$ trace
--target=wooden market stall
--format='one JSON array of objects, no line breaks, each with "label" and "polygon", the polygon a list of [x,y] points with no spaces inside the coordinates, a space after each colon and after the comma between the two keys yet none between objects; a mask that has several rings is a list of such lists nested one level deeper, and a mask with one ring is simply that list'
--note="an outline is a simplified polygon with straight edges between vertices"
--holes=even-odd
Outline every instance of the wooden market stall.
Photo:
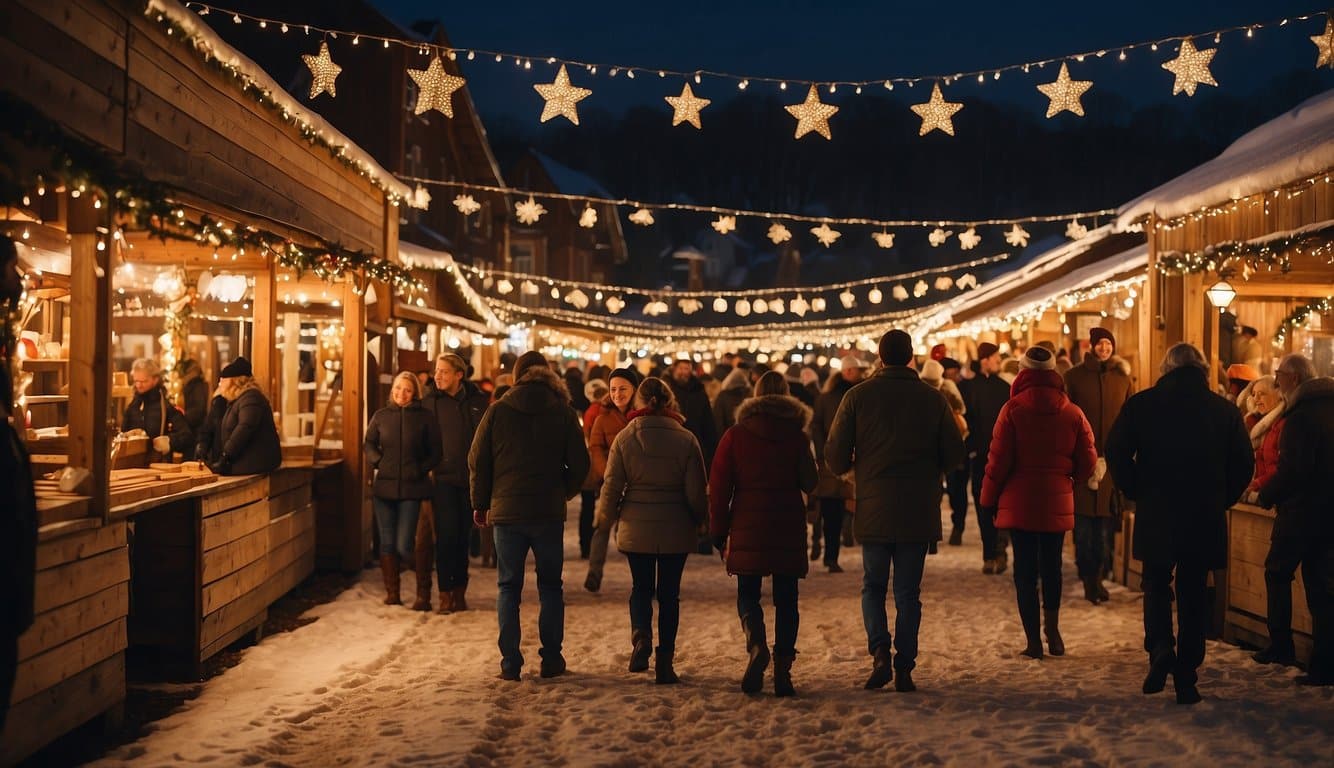
[{"label": "wooden market stall", "polygon": [[[41,533],[37,562],[37,624],[21,638],[18,677],[0,747],[0,764],[16,761],[90,719],[117,712],[124,697],[126,645],[156,646],[191,667],[262,623],[268,605],[313,571],[317,549],[333,567],[359,569],[370,550],[371,534],[360,447],[364,417],[364,291],[378,284],[381,296],[393,295],[384,266],[396,258],[398,205],[410,191],[172,0],[153,0],[147,7],[115,0],[78,0],[56,4],[17,0],[0,13],[0,67],[11,74],[0,87],[6,118],[0,137],[5,172],[26,185],[20,198],[8,199],[3,230],[17,241],[32,289],[25,329],[37,337],[24,345],[25,427],[40,468],[85,467],[92,478],[66,493],[52,480],[39,483]],[[270,475],[223,478],[172,463],[150,464],[146,449],[113,441],[126,393],[128,362],[139,356],[166,359],[187,352],[200,361],[210,387],[225,362],[245,353],[282,426],[302,437],[306,422],[337,417],[341,450],[325,459],[318,440]],[[322,331],[336,328],[338,358],[308,411],[300,401],[301,376],[287,376],[296,345],[278,329],[304,331],[300,304],[283,298],[286,284],[305,286],[314,273],[324,294]],[[200,296],[203,276],[231,278],[235,294]]]},{"label": "wooden market stall", "polygon": [[[1231,341],[1208,290],[1244,325],[1256,327],[1265,350],[1260,367],[1268,374],[1281,355],[1296,352],[1311,358],[1319,375],[1334,375],[1334,316],[1330,312],[1334,280],[1334,97],[1334,90],[1313,98],[1240,138],[1219,156],[1129,203],[1119,211],[1118,227],[1143,226],[1148,235],[1149,278],[1141,305],[1140,344],[1150,361],[1160,360],[1169,345],[1183,340],[1200,346],[1217,372],[1231,362]],[[1227,584],[1219,593],[1224,637],[1261,646],[1267,641],[1264,567],[1274,512],[1239,503],[1230,511],[1230,563],[1226,574],[1215,574],[1215,584]],[[1294,622],[1300,654],[1309,648],[1310,618],[1306,611],[1299,578],[1294,585]],[[1145,385],[1157,377],[1155,364],[1145,368]]]}]

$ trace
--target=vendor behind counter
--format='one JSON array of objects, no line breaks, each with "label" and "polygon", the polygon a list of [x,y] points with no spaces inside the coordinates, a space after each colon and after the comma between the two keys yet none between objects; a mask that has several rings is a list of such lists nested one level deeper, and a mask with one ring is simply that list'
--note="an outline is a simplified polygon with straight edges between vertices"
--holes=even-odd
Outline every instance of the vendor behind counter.
[{"label": "vendor behind counter", "polygon": [[172,452],[179,452],[187,459],[192,458],[195,443],[193,433],[183,413],[170,404],[162,379],[161,370],[155,361],[142,357],[134,362],[131,369],[131,377],[135,393],[123,416],[121,428],[124,433],[141,428],[152,440],[153,450],[169,459]]}]

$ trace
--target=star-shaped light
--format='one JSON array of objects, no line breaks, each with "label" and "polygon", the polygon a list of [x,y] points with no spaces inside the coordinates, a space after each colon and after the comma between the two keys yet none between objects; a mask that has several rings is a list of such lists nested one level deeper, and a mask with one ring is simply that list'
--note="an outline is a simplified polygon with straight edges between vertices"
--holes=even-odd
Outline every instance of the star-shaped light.
[{"label": "star-shaped light", "polygon": [[1087,235],[1088,231],[1087,227],[1081,224],[1076,220],[1072,220],[1068,225],[1065,231],[1066,236],[1073,240],[1081,239]]},{"label": "star-shaped light", "polygon": [[698,299],[692,298],[678,300],[678,306],[684,314],[691,315],[701,310],[704,305]]},{"label": "star-shaped light", "polygon": [[981,241],[981,237],[976,232],[974,227],[970,227],[958,235],[959,244],[962,250],[970,250],[977,246]]},{"label": "star-shaped light", "polygon": [[871,234],[878,247],[885,249],[892,248],[894,244],[895,233],[881,232]]},{"label": "star-shaped light", "polygon": [[460,194],[454,198],[453,203],[460,212],[465,215],[471,215],[479,211],[482,206],[470,194]]},{"label": "star-shaped light", "polygon": [[710,104],[712,100],[696,97],[693,93],[690,84],[686,82],[680,95],[663,97],[674,109],[672,125],[676,126],[686,121],[698,129],[702,128],[700,114],[701,110]]},{"label": "star-shaped light", "polygon": [[736,229],[736,216],[722,215],[711,224],[712,228],[720,234],[725,235]]},{"label": "star-shaped light", "polygon": [[1165,69],[1174,73],[1175,77],[1172,93],[1174,95],[1185,91],[1189,97],[1194,95],[1198,84],[1218,85],[1210,73],[1209,64],[1218,49],[1197,50],[1189,38],[1182,40],[1178,57],[1161,65]]},{"label": "star-shaped light", "polygon": [[800,317],[804,316],[810,307],[809,303],[804,299],[802,295],[798,294],[799,295],[790,301],[788,307],[792,313]]},{"label": "star-shaped light", "polygon": [[922,124],[919,131],[919,136],[923,136],[933,130],[939,129],[951,136],[955,135],[952,123],[952,116],[963,108],[962,103],[945,102],[938,82],[933,87],[932,95],[929,101],[923,104],[911,105],[911,109],[922,118]]},{"label": "star-shaped light", "polygon": [[943,244],[953,235],[953,231],[947,231],[937,226],[928,236],[929,243],[934,247],[938,247]]},{"label": "star-shaped light", "polygon": [[592,94],[591,90],[574,86],[571,83],[565,65],[562,64],[553,83],[547,84],[537,84],[533,86],[546,102],[539,122],[545,122],[557,116],[564,116],[575,125],[579,124],[576,103]]},{"label": "star-shaped light", "polygon": [[311,71],[312,81],[308,98],[313,99],[323,92],[328,92],[331,97],[336,97],[335,82],[338,75],[342,70],[341,66],[335,64],[331,59],[327,42],[322,42],[319,51],[318,55],[303,54],[302,59]]},{"label": "star-shaped light", "polygon": [[800,138],[806,134],[813,131],[828,139],[832,138],[827,120],[839,111],[839,107],[820,102],[817,90],[815,85],[811,85],[805,101],[799,104],[785,106],[785,110],[796,118],[798,122],[795,130],[795,138]]},{"label": "star-shaped light", "polygon": [[649,226],[654,224],[654,218],[652,214],[648,209],[640,208],[635,211],[628,216],[629,221],[641,226]]},{"label": "star-shaped light", "polygon": [[515,205],[516,217],[520,223],[527,225],[534,224],[548,211],[530,195],[526,201],[520,202]]},{"label": "star-shaped light", "polygon": [[1334,17],[1327,17],[1325,29],[1322,34],[1309,37],[1318,49],[1318,56],[1316,67],[1328,66],[1334,69]]},{"label": "star-shaped light", "polygon": [[582,212],[578,221],[580,227],[592,229],[598,221],[597,211],[592,207],[588,205]]},{"label": "star-shaped light", "polygon": [[1030,234],[1017,223],[1015,223],[1010,230],[1005,233],[1005,237],[1007,244],[1017,247],[1026,247]]},{"label": "star-shaped light", "polygon": [[1057,79],[1053,83],[1041,84],[1036,86],[1039,91],[1049,98],[1049,104],[1046,114],[1046,118],[1051,118],[1063,111],[1069,111],[1081,117],[1085,115],[1080,99],[1083,94],[1093,86],[1092,81],[1076,81],[1070,79],[1067,64],[1062,63]]},{"label": "star-shaped light", "polygon": [[769,228],[767,234],[768,238],[775,244],[780,244],[791,239],[792,235],[790,231],[785,226],[780,223],[773,223]]},{"label": "star-shaped light", "polygon": [[841,235],[841,233],[829,227],[827,223],[823,223],[818,227],[813,227],[810,231],[822,245],[829,248]]},{"label": "star-shaped light", "polygon": [[451,95],[466,83],[463,78],[445,72],[440,58],[435,56],[426,70],[408,69],[408,73],[418,86],[419,92],[414,113],[419,115],[431,109],[435,109],[451,119],[453,115]]}]

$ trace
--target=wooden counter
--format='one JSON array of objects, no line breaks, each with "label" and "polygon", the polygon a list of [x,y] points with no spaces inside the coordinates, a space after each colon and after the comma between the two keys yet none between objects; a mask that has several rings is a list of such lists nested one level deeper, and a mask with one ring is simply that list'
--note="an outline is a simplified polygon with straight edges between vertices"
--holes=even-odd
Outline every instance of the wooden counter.
[{"label": "wooden counter", "polygon": [[[1236,504],[1229,511],[1229,559],[1227,601],[1223,639],[1261,648],[1268,643],[1267,614],[1267,590],[1264,578],[1264,562],[1268,552],[1275,513],[1271,510],[1247,504]],[[1311,648],[1312,622],[1306,603],[1300,568],[1291,587],[1292,594],[1294,642],[1298,658],[1307,658]]]}]

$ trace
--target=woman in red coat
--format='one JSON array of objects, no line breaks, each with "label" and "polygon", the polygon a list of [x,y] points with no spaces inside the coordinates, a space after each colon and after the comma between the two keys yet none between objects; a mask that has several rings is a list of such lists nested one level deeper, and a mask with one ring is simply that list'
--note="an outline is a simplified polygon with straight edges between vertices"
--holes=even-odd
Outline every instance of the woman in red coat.
[{"label": "woman in red coat", "polygon": [[1014,573],[1018,607],[1028,644],[1021,654],[1038,660],[1044,656],[1039,627],[1038,581],[1041,577],[1043,614],[1049,651],[1053,656],[1063,655],[1064,649],[1058,626],[1064,533],[1074,528],[1074,483],[1085,483],[1092,475],[1097,458],[1092,430],[1081,409],[1069,400],[1051,352],[1035,345],[1026,352],[1009,401],[1003,407],[995,425],[980,498],[984,514],[993,515],[997,529],[1010,530],[1015,554]]},{"label": "woman in red coat", "polygon": [[790,395],[784,376],[771,370],[756,381],[754,396],[743,401],[736,414],[736,422],[723,436],[714,455],[709,481],[711,533],[715,544],[723,553],[728,572],[738,577],[738,610],[746,640],[749,659],[740,688],[747,693],[757,693],[763,685],[763,674],[770,660],[760,599],[763,576],[771,576],[775,610],[774,687],[776,696],[794,696],[790,673],[795,656],[799,621],[797,580],[807,573],[805,503],[802,493],[810,493],[816,485],[817,472],[807,428],[812,411]]}]

